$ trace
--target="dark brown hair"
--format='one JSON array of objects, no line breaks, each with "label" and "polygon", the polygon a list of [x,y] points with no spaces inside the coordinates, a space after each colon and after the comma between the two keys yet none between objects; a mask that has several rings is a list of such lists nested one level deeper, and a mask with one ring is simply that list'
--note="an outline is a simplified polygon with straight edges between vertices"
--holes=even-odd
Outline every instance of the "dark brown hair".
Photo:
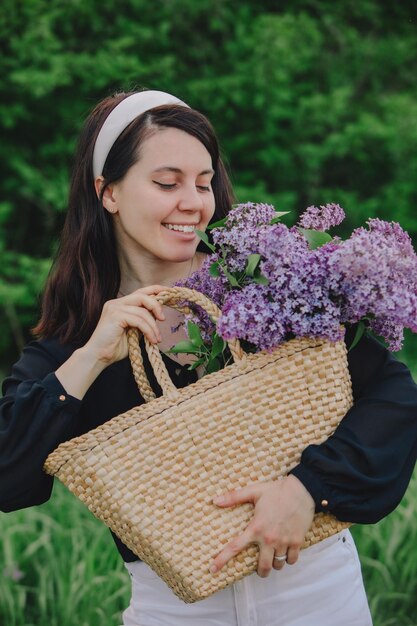
[{"label": "dark brown hair", "polygon": [[[104,183],[99,200],[96,195],[92,166],[93,150],[98,133],[107,116],[119,103],[132,93],[121,93],[103,100],[96,106],[87,119],[81,133],[75,158],[69,193],[68,209],[58,251],[48,279],[42,301],[41,319],[33,330],[34,335],[42,337],[56,336],[64,343],[72,342],[80,346],[87,341],[96,326],[105,302],[116,297],[120,283],[120,273],[112,218],[102,205],[101,199],[106,186],[123,178],[131,166],[139,160],[141,143],[158,127],[173,127],[184,131],[198,139],[210,153],[215,174],[211,182],[215,200],[215,213],[211,221],[219,220],[228,212],[234,200],[231,184],[219,152],[219,146],[214,130],[205,116],[198,111],[177,105],[162,105],[139,116],[125,129],[112,146],[103,168]],[[204,249],[201,241],[197,249]]]}]

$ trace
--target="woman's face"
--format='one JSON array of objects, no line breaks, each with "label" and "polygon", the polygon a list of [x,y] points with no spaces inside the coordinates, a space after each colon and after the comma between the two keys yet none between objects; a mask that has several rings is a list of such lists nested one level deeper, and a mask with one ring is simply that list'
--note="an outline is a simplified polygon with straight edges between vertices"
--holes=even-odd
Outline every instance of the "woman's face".
[{"label": "woman's face", "polygon": [[125,254],[143,255],[149,259],[156,259],[164,261],[180,262],[192,258],[199,242],[195,229],[204,231],[214,213],[215,202],[211,184],[213,173],[211,156],[202,143],[192,136],[183,131],[174,128],[159,129],[142,143],[140,160],[129,169],[123,180],[110,186],[103,199],[105,207],[115,214],[115,229],[118,245]]}]

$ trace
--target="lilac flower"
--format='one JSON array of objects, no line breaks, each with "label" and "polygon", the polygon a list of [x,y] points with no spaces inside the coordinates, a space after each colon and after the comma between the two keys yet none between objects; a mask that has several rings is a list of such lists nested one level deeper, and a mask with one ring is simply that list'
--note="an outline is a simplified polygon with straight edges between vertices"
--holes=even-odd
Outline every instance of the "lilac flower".
[{"label": "lilac flower", "polygon": [[[290,228],[280,223],[270,224],[276,212],[270,205],[247,203],[232,209],[223,228],[215,229],[212,236],[217,250],[204,264],[202,268],[182,284],[207,294],[223,311],[216,330],[224,339],[239,338],[248,341],[258,349],[270,350],[277,345],[294,337],[321,337],[335,342],[343,337],[342,324],[366,321],[371,330],[385,338],[392,350],[400,349],[405,326],[417,333],[417,257],[408,234],[396,223],[373,218],[367,221],[368,228],[357,228],[345,242],[336,237],[326,244],[312,250],[307,240],[297,227]],[[343,221],[344,212],[338,204],[328,204],[319,208],[309,207],[300,219],[301,227],[325,230]],[[244,273],[250,254],[260,254],[259,270],[268,284],[258,284],[253,276]],[[196,314],[205,339],[209,340],[215,325],[198,310]],[[210,266],[215,260],[219,263],[219,277],[210,276]],[[229,283],[227,272],[235,278]]]},{"label": "lilac flower", "polygon": [[304,237],[295,229],[288,229],[282,225],[275,225],[263,240],[261,249],[265,256],[265,260],[261,265],[262,272],[269,280],[270,297],[280,304],[288,336],[300,337],[304,336],[321,337],[335,341],[341,338],[340,317],[340,308],[336,301],[332,301],[329,285],[329,259],[333,253],[336,245],[331,243],[311,251]]},{"label": "lilac flower", "polygon": [[225,302],[220,320],[217,327],[218,334],[227,340],[237,337],[244,339],[254,344],[261,349],[270,350],[284,340],[285,334],[285,329],[282,323],[280,305],[268,300],[268,290],[264,285],[250,284],[241,290],[230,292]]},{"label": "lilac flower", "polygon": [[264,230],[269,228],[269,223],[277,213],[272,205],[262,204],[247,203],[238,205],[229,212],[224,228],[213,229],[213,241],[216,246],[226,248],[228,252],[227,259],[227,266],[230,271],[242,271],[246,264],[247,256],[258,252],[258,238]]},{"label": "lilac flower", "polygon": [[214,254],[207,257],[199,270],[193,273],[187,278],[176,283],[177,286],[182,286],[202,292],[221,308],[222,307],[227,290],[228,281],[223,274],[217,279],[213,279],[209,272],[210,267],[214,262],[218,260],[218,255]]},{"label": "lilac flower", "polygon": [[399,223],[395,222],[389,222],[381,220],[378,218],[370,218],[367,222],[370,231],[378,232],[387,238],[392,238],[400,247],[404,249],[404,253],[412,255],[414,252],[411,239],[408,233],[402,229]]},{"label": "lilac flower", "polygon": [[306,239],[295,229],[290,229],[284,225],[279,223],[270,226],[266,229],[260,230],[258,234],[257,248],[257,252],[262,255],[264,260],[261,264],[261,269],[263,274],[269,281],[272,289],[277,292],[288,283],[291,278],[291,270],[303,259],[308,255],[309,249]]},{"label": "lilac flower", "polygon": [[[221,309],[223,306],[224,300],[227,293],[227,280],[223,274],[217,279],[213,279],[209,272],[210,267],[219,257],[214,254],[205,259],[200,269],[192,274],[188,278],[176,283],[177,286],[182,286],[199,291],[204,294],[209,298]],[[186,316],[186,320],[191,320],[199,325],[203,339],[210,343],[211,336],[215,329],[215,325],[207,314],[201,307],[193,305],[193,314]]]},{"label": "lilac flower", "polygon": [[404,335],[402,326],[394,323],[390,320],[381,318],[370,321],[370,327],[375,334],[385,338],[391,351],[399,351],[402,347]]},{"label": "lilac flower", "polygon": [[239,204],[230,210],[227,216],[225,228],[229,230],[234,227],[239,227],[244,229],[253,228],[263,225],[269,224],[276,214],[275,209],[272,205],[261,203],[255,203],[249,202],[245,204]]},{"label": "lilac flower", "polygon": [[330,203],[331,204],[321,205],[319,208],[314,206],[309,206],[300,217],[299,224],[302,228],[308,229],[312,229],[320,231],[327,231],[332,227],[340,224],[345,218],[345,212],[338,204]]},{"label": "lilac flower", "polygon": [[401,343],[402,330],[405,326],[417,333],[417,258],[407,234],[397,225],[377,220],[368,220],[369,230],[360,227],[354,231],[349,239],[341,243],[330,259],[329,270],[331,277],[331,290],[341,301],[341,323],[353,323],[365,318],[370,318],[373,330],[380,332],[388,342],[391,349],[396,350]]}]

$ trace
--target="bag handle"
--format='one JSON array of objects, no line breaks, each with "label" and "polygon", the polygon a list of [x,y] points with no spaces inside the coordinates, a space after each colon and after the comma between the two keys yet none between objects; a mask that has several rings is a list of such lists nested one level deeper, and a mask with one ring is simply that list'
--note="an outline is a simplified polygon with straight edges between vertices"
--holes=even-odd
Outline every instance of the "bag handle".
[{"label": "bag handle", "polygon": [[[195,290],[183,287],[172,287],[160,292],[156,297],[161,304],[175,309],[183,313],[190,313],[190,308],[183,304],[185,300],[204,309],[215,324],[222,313],[216,304],[203,294]],[[138,386],[140,393],[146,402],[156,398],[146,375],[139,343],[139,330],[135,328],[130,328],[127,333],[129,355],[135,380]],[[157,346],[151,343],[144,337],[145,345],[151,366],[164,395],[170,398],[176,398],[180,393],[172,381]],[[244,361],[246,356],[240,345],[239,340],[235,339],[227,342],[235,363]]]}]

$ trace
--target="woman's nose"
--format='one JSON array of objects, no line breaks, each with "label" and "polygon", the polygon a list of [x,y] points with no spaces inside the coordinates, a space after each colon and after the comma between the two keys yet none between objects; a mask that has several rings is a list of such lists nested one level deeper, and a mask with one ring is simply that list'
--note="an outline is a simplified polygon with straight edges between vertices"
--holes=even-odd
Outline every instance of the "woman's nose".
[{"label": "woman's nose", "polygon": [[188,211],[201,209],[203,205],[203,199],[202,195],[194,185],[186,186],[182,187],[182,192],[178,202],[178,208],[182,210],[188,210]]}]

